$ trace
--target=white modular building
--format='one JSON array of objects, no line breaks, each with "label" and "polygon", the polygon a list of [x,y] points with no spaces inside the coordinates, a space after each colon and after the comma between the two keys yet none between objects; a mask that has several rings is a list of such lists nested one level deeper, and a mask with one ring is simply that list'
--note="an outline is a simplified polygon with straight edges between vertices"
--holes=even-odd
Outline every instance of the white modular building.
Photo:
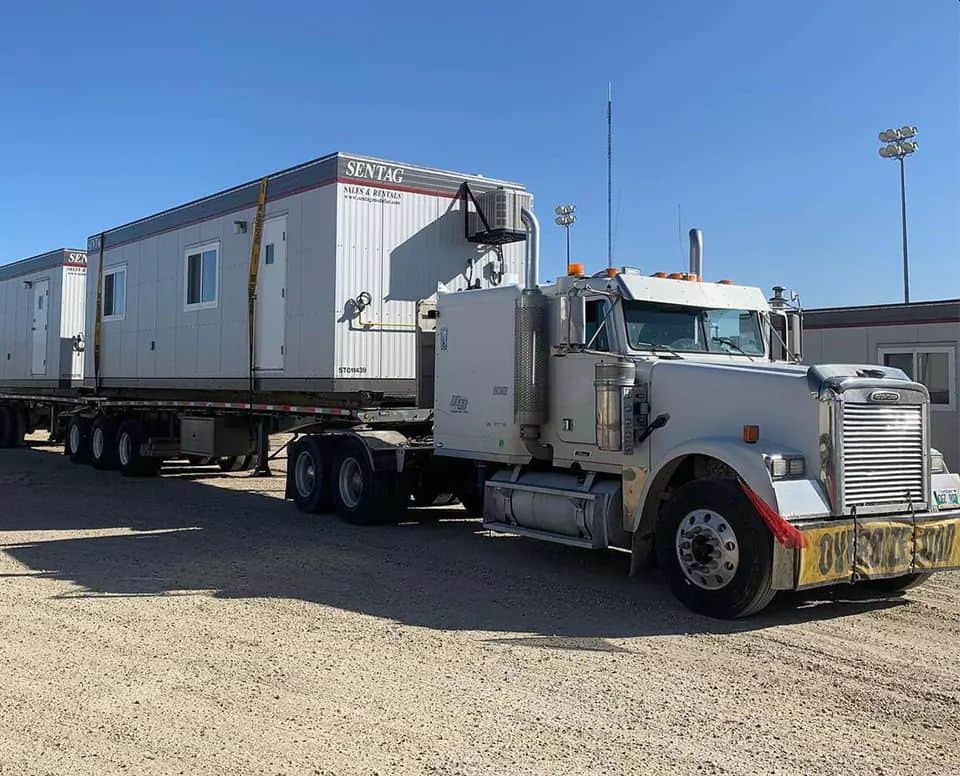
[{"label": "white modular building", "polygon": [[[263,232],[257,275],[253,364],[248,347],[250,257],[261,181],[256,180],[92,236],[88,243],[91,282],[87,291],[87,324],[92,344],[99,316],[100,345],[86,349],[86,386],[103,391],[247,391],[253,373],[256,391],[297,394],[360,392],[412,395],[415,391],[417,301],[434,296],[440,284],[449,291],[523,281],[526,245],[513,214],[530,205],[530,195],[517,183],[340,153],[334,154],[267,176]],[[491,191],[499,203],[479,220],[475,203],[492,201]]]},{"label": "white modular building", "polygon": [[0,388],[68,388],[83,378],[83,359],[87,265],[85,250],[64,248],[0,266]]},{"label": "white modular building", "polygon": [[960,469],[960,371],[957,366],[960,355],[960,298],[945,300],[817,309],[804,311],[804,352],[806,360],[812,363],[873,363],[900,368],[912,379],[925,385],[930,393],[931,445],[943,453],[952,472]]}]

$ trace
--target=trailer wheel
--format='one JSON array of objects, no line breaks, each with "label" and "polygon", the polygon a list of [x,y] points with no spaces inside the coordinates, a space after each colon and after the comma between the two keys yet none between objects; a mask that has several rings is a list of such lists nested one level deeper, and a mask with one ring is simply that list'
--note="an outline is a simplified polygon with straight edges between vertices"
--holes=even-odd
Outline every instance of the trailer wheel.
[{"label": "trailer wheel", "polygon": [[69,422],[66,436],[65,447],[67,454],[73,463],[88,463],[91,457],[90,436],[91,422],[89,418],[79,417],[71,417]]},{"label": "trailer wheel", "polygon": [[94,420],[90,433],[90,444],[91,460],[93,467],[102,470],[113,469],[117,467],[117,427],[114,419],[101,415]]},{"label": "trailer wheel", "polygon": [[656,532],[657,557],[674,595],[689,608],[701,614],[724,619],[744,617],[759,611],[769,604],[775,593],[772,584],[773,538],[734,480],[698,480],[683,485],[665,505],[659,519]]},{"label": "trailer wheel", "polygon": [[371,466],[367,449],[362,442],[354,438],[346,438],[338,443],[332,477],[334,503],[337,514],[347,522],[360,525],[394,522],[403,519],[409,505],[410,494],[409,487],[401,473],[392,471],[375,471]]},{"label": "trailer wheel", "polygon": [[218,464],[222,472],[238,472],[248,470],[252,468],[255,458],[251,455],[233,456],[219,459]]},{"label": "trailer wheel", "polygon": [[141,447],[147,439],[147,432],[143,423],[136,419],[128,419],[121,423],[116,437],[117,459],[121,473],[125,476],[136,477],[157,475],[162,465],[162,459],[142,456]]},{"label": "trailer wheel", "polygon": [[318,513],[328,511],[331,504],[328,489],[328,467],[324,447],[318,438],[308,436],[297,441],[289,452],[290,491],[298,509],[306,513]]},{"label": "trailer wheel", "polygon": [[16,420],[13,409],[8,406],[4,405],[0,407],[0,448],[14,447],[15,443],[14,439],[15,435]]}]

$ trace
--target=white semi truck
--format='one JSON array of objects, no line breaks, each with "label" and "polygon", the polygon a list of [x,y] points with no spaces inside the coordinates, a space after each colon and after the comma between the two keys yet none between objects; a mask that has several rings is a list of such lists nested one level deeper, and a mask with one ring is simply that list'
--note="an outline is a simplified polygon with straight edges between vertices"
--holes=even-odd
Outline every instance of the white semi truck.
[{"label": "white semi truck", "polygon": [[[357,524],[401,520],[409,507],[458,500],[490,530],[597,550],[632,551],[633,569],[655,561],[685,605],[710,616],[739,617],[761,610],[779,591],[852,583],[891,593],[918,583],[934,571],[960,568],[960,479],[929,446],[929,396],[897,369],[868,365],[800,364],[801,315],[779,291],[769,303],[757,288],[702,280],[700,237],[693,235],[690,272],[646,276],[626,269],[587,276],[577,267],[551,284],[539,284],[539,226],[523,187],[425,169],[337,154],[92,237],[86,354],[89,367],[83,388],[59,391],[0,385],[0,446],[10,445],[47,417],[72,460],[132,476],[156,475],[163,460],[187,455],[232,469],[268,462],[268,432],[296,432],[288,451],[287,495],[304,512],[330,512]],[[263,314],[270,271],[284,267],[271,315]],[[319,310],[313,290],[337,293]]]}]

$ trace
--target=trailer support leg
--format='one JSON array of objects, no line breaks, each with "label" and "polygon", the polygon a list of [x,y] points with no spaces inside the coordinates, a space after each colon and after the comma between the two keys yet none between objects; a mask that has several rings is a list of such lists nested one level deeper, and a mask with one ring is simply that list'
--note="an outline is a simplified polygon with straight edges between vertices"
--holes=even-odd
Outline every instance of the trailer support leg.
[{"label": "trailer support leg", "polygon": [[270,457],[269,437],[267,425],[267,420],[263,418],[258,418],[256,426],[257,439],[256,452],[256,462],[252,476],[272,476],[272,472],[269,465]]}]

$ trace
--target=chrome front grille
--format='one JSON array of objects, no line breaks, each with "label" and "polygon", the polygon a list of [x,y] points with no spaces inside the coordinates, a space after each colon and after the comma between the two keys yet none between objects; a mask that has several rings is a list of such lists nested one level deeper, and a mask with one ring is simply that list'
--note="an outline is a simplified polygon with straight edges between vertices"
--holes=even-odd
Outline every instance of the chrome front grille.
[{"label": "chrome front grille", "polygon": [[876,404],[844,402],[842,431],[843,441],[843,490],[845,507],[869,507],[888,504],[922,504],[924,500],[924,457],[923,406],[918,404]]}]

